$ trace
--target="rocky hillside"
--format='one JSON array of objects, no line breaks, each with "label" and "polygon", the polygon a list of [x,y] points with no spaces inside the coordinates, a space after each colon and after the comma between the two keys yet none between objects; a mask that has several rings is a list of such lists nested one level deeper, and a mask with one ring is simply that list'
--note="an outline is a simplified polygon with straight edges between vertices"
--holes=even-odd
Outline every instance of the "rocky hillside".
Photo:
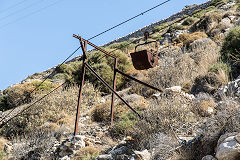
[{"label": "rocky hillside", "polygon": [[[240,160],[240,37],[240,0],[213,0],[201,5],[188,6],[182,11],[162,21],[155,23],[117,40],[104,45],[103,49],[110,51],[119,58],[119,70],[158,88],[163,88],[163,92],[159,92],[118,75],[117,86],[118,93],[141,115],[141,119],[130,110],[120,99],[116,99],[114,111],[114,125],[110,127],[110,112],[111,96],[110,91],[94,78],[90,72],[86,72],[87,81],[84,86],[83,97],[79,122],[79,135],[73,136],[74,125],[81,68],[81,57],[77,57],[67,63],[28,77],[20,83],[12,86],[0,93],[0,125],[9,120],[11,120],[0,128],[0,159],[41,159],[118,160],[178,160],[182,159],[205,160]],[[158,50],[157,54],[159,61],[157,66],[147,70],[139,71],[134,69],[129,54],[134,51],[136,45],[144,42],[143,32],[150,31],[149,40],[155,40],[158,44]],[[111,59],[103,56],[101,52],[94,50],[89,53],[88,63],[112,86],[113,64]],[[142,48],[156,50],[156,46],[150,45]],[[49,78],[43,83],[40,82],[47,77]],[[44,96],[51,91],[53,92],[47,96]],[[43,97],[41,101],[35,102]]]}]

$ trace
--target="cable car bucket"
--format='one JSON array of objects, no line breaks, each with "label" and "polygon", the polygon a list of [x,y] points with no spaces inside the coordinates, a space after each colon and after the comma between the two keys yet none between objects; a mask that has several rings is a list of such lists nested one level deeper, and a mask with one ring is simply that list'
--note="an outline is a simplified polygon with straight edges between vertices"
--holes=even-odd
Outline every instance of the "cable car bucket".
[{"label": "cable car bucket", "polygon": [[[158,48],[157,41],[152,41],[148,42],[146,41],[145,43],[137,45],[135,48],[135,52],[131,53],[130,53],[132,60],[133,65],[136,70],[143,70],[151,68],[154,68],[158,63],[159,58],[158,57]],[[151,48],[150,50],[148,49],[137,51],[137,47],[144,45],[150,44],[155,42],[156,43],[157,51],[153,51]],[[147,39],[146,35],[145,38]]]}]

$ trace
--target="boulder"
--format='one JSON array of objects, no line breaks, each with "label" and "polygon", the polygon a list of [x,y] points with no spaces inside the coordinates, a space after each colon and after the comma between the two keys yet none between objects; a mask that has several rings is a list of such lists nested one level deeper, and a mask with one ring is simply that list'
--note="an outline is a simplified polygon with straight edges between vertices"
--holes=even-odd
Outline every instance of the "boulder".
[{"label": "boulder", "polygon": [[105,155],[100,155],[95,159],[98,160],[113,160],[112,156],[110,155],[112,154],[103,154]]},{"label": "boulder", "polygon": [[238,139],[237,133],[230,134],[228,133],[229,134],[222,135],[219,140],[218,143],[216,155],[216,158],[219,160],[239,160],[240,158],[240,143],[235,139]]},{"label": "boulder", "polygon": [[204,157],[203,156],[202,160],[218,160],[216,158],[211,155],[208,155]]},{"label": "boulder", "polygon": [[174,86],[172,87],[164,89],[167,91],[177,92],[180,93],[182,88],[181,86]]},{"label": "boulder", "polygon": [[151,155],[148,150],[144,149],[146,150],[140,151],[134,151],[135,156],[134,154],[134,160],[150,160],[151,159]]}]

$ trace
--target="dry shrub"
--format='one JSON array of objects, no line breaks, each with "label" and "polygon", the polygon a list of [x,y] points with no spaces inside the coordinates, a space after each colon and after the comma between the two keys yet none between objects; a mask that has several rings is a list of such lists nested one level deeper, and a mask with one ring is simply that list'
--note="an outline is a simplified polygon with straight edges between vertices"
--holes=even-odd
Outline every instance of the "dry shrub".
[{"label": "dry shrub", "polygon": [[[145,97],[149,97],[156,92],[156,91],[143,85],[136,82],[132,82],[132,83],[131,87],[132,86],[130,90],[130,93],[135,93],[141,95]],[[144,77],[140,79],[140,80],[144,82],[148,82],[150,81],[149,77]]]},{"label": "dry shrub", "polygon": [[[76,111],[78,93],[79,91],[79,87],[75,85],[64,90],[59,89],[48,96],[39,102],[35,104],[30,108],[21,114],[17,117],[13,119],[6,125],[2,128],[0,132],[4,135],[10,137],[17,135],[21,135],[30,132],[34,129],[35,130],[42,126],[45,122],[56,123],[60,123],[65,118],[69,118],[69,116],[75,117],[74,115]],[[81,109],[81,113],[87,112],[88,110],[100,100],[100,94],[91,84],[87,83],[86,84],[83,91],[83,95]],[[41,98],[44,95],[38,95],[37,99]]]},{"label": "dry shrub", "polygon": [[[195,78],[201,75],[205,75],[208,71],[211,66],[216,63],[219,56],[219,50],[215,43],[209,39],[201,39],[197,40],[190,45],[189,50],[188,49],[184,55],[183,52],[173,51],[172,56],[165,56],[159,60],[159,66],[152,69],[149,69],[149,73],[146,78],[146,82],[156,87],[166,88],[174,86],[183,86],[186,84],[192,84],[195,80]],[[132,88],[139,92],[136,93],[146,96],[146,91],[149,91],[149,88],[143,86],[144,89],[134,89],[138,86],[134,85]],[[175,57],[174,55],[175,52]]]},{"label": "dry shrub", "polygon": [[54,157],[54,155],[52,153],[53,150],[52,149],[54,145],[56,140],[57,140],[55,136],[59,133],[55,132],[50,132],[43,130],[36,131],[34,131],[30,134],[27,136],[19,136],[14,138],[13,144],[13,148],[12,155],[14,159],[53,159]]},{"label": "dry shrub", "polygon": [[109,102],[105,102],[107,103],[96,104],[98,105],[94,106],[90,112],[91,118],[94,121],[100,122],[109,121],[110,119],[110,113],[111,115],[110,111],[111,103]]},{"label": "dry shrub", "polygon": [[[97,105],[93,107],[93,108],[90,112],[91,117],[93,121],[100,122],[110,122],[111,114],[111,104],[110,102],[106,102],[106,103],[97,104]],[[118,120],[122,115],[128,112],[128,110],[127,106],[123,105],[115,105],[114,108],[114,120]]]},{"label": "dry shrub", "polygon": [[193,33],[189,33],[191,34],[187,33],[182,34],[175,40],[179,43],[181,43],[182,41],[183,45],[184,45],[188,47],[189,47],[190,44],[196,40],[204,38],[205,38],[209,37],[203,32],[195,32]]},{"label": "dry shrub", "polygon": [[189,159],[200,159],[205,156],[208,155],[214,155],[215,151],[214,149],[217,145],[218,140],[220,136],[226,133],[239,132],[240,132],[240,104],[232,100],[228,99],[225,99],[227,100],[220,102],[216,108],[218,112],[214,115],[210,117],[209,117],[205,123],[201,126],[202,131],[201,132],[201,138],[195,143],[191,145],[187,146],[185,146],[182,150],[183,155]]},{"label": "dry shrub", "polygon": [[206,14],[204,15],[206,16],[204,16],[197,22],[193,25],[192,30],[195,31],[206,31],[204,32],[209,33],[212,29],[216,27],[221,20],[223,16],[221,13],[215,12],[210,12]]},{"label": "dry shrub", "polygon": [[214,95],[217,91],[219,87],[223,85],[222,81],[217,77],[215,73],[211,73],[211,72],[207,74],[202,76],[198,76],[195,80],[194,84],[191,90],[191,93],[196,94],[202,92],[208,93],[212,95]]},{"label": "dry shrub", "polygon": [[[147,144],[150,145],[148,141],[149,137],[159,133],[163,133],[168,135],[172,135],[173,134],[172,130],[176,131],[179,128],[184,124],[189,123],[196,123],[198,120],[198,116],[191,111],[192,107],[190,102],[189,104],[189,100],[185,98],[178,94],[170,93],[161,96],[161,98],[153,100],[153,99],[149,102],[150,106],[149,109],[143,112],[143,119],[138,121],[135,126],[133,136],[134,134],[139,143],[138,146],[140,147]],[[190,134],[192,133],[188,133],[186,134]],[[190,132],[192,131],[187,131]]]},{"label": "dry shrub", "polygon": [[[6,99],[8,107],[8,109],[19,106],[20,105],[29,102],[36,96],[35,94],[44,93],[52,89],[52,88],[56,87],[56,84],[54,84],[49,81],[48,80],[41,84],[41,81],[37,80],[33,80],[35,81],[28,82],[21,84],[17,84],[11,87],[10,87],[4,91],[6,95]],[[30,96],[30,93],[35,89],[34,93],[33,92]],[[34,88],[39,87],[36,89]]]},{"label": "dry shrub", "polygon": [[96,148],[92,147],[83,147],[85,148],[81,148],[80,151],[79,151],[74,155],[73,160],[84,160],[82,159],[91,160],[95,160],[95,159],[98,155],[100,151]]},{"label": "dry shrub", "polygon": [[196,103],[196,106],[192,109],[194,110],[198,113],[196,114],[200,114],[199,115],[204,117],[205,116],[209,116],[210,114],[208,110],[210,109],[214,109],[216,105],[214,102],[215,101],[207,100],[203,100],[203,101],[198,102],[200,103]]},{"label": "dry shrub", "polygon": [[229,73],[225,72],[223,69],[219,69],[217,73],[216,72],[216,77],[220,80],[222,84],[227,84],[229,81]]}]

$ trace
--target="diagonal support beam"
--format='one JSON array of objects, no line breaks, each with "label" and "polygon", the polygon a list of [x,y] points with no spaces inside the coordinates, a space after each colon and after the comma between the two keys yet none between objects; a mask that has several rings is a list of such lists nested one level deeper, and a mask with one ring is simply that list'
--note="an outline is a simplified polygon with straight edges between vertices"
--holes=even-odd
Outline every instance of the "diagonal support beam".
[{"label": "diagonal support beam", "polygon": [[116,68],[116,72],[117,72],[122,75],[137,82],[150,88],[156,90],[160,92],[163,92],[163,90],[161,87],[160,89],[150,85],[135,78],[117,69]]},{"label": "diagonal support beam", "polygon": [[123,101],[124,104],[128,106],[128,108],[130,108],[138,117],[142,119],[142,116],[129,105],[116,91],[104,80],[94,71],[88,63],[85,63],[85,66],[99,79],[110,91],[111,89],[111,92],[115,94],[121,101]]}]

